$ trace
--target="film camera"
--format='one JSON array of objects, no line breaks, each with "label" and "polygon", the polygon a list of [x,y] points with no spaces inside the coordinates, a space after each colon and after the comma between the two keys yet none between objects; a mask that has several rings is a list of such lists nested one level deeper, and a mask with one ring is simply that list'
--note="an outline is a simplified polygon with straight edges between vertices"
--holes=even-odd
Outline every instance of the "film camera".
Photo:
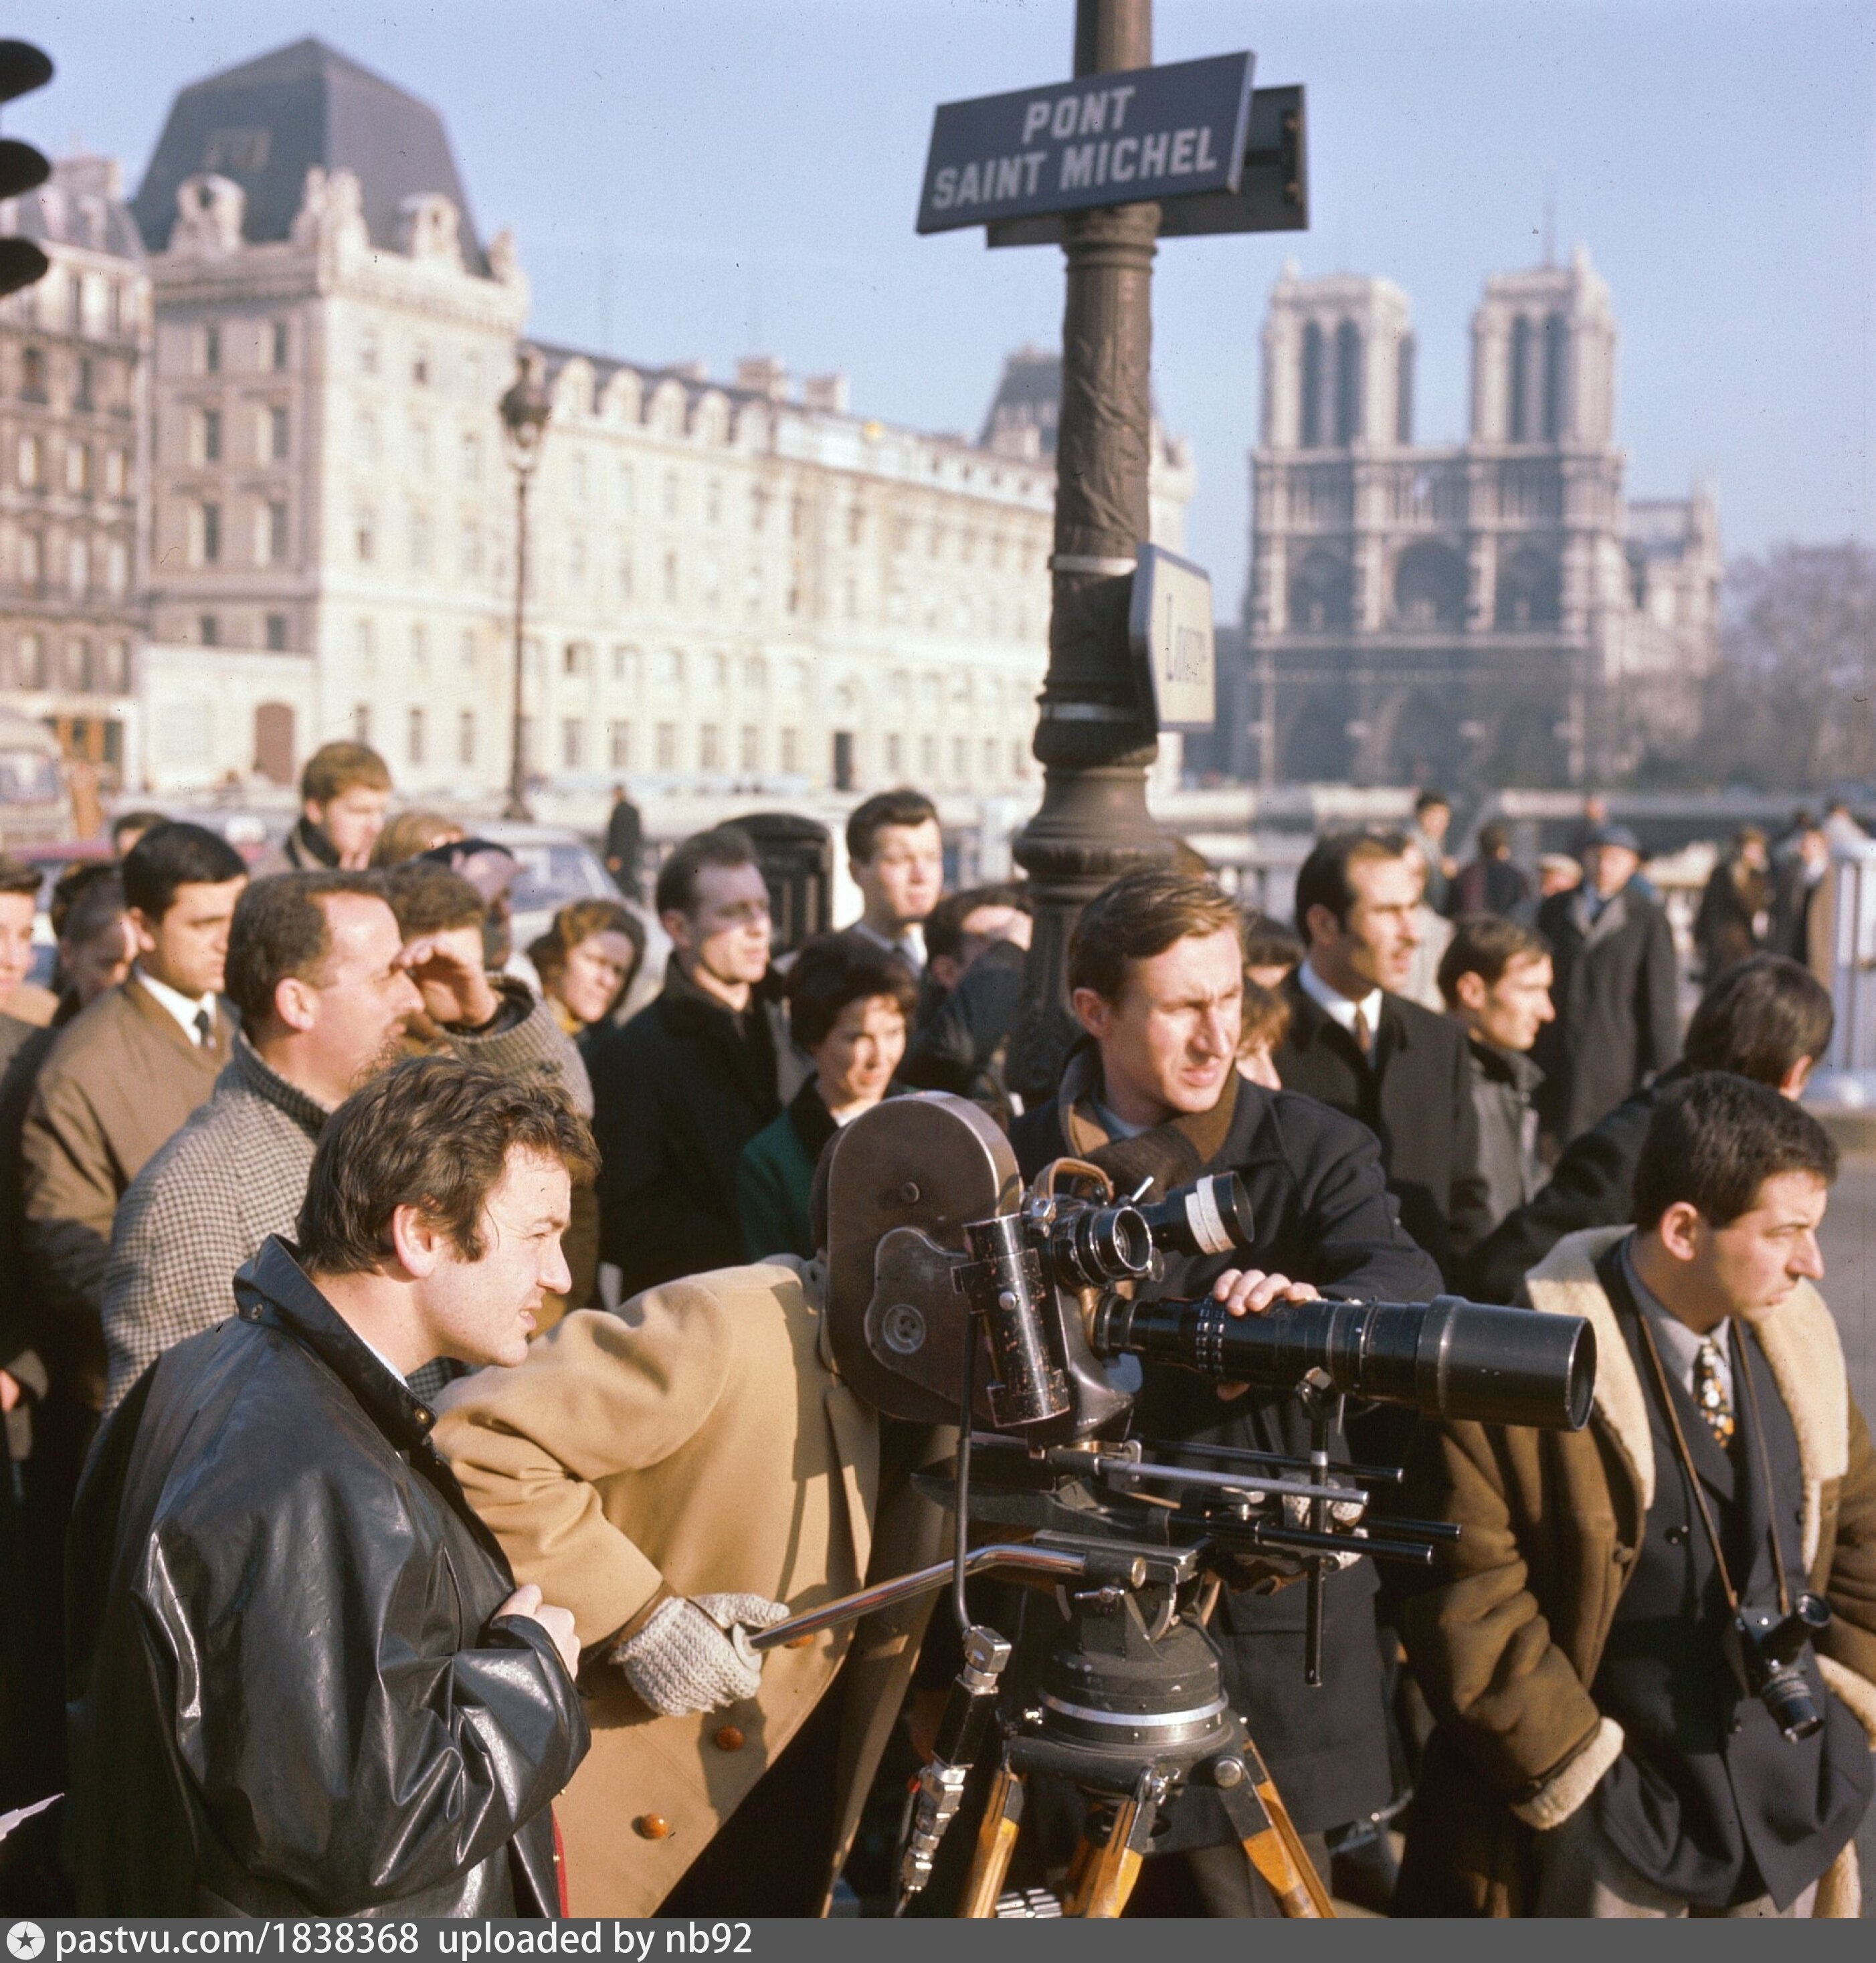
[{"label": "film camera", "polygon": [[[1587,1420],[1594,1385],[1594,1336],[1583,1321],[1439,1299],[1428,1303],[1281,1302],[1260,1316],[1232,1317],[1216,1302],[1141,1299],[1169,1254],[1224,1256],[1253,1245],[1255,1226],[1242,1183],[1228,1173],[1157,1197],[1116,1196],[1097,1167],[1060,1160],[1026,1190],[1006,1138],[975,1106],[940,1094],[887,1101],[844,1129],[824,1164],[828,1247],[828,1336],[836,1365],[852,1389],[888,1419],[959,1427],[956,1465],[943,1492],[955,1513],[954,1559],[797,1617],[754,1638],[762,1648],[950,1584],[965,1655],[912,1814],[899,1872],[902,1902],[924,1885],[971,1769],[994,1732],[1000,1752],[962,1913],[994,1914],[1032,1772],[1062,1776],[1087,1795],[1090,1811],[1069,1913],[1118,1914],[1166,1801],[1188,1784],[1213,1787],[1286,1913],[1327,1914],[1327,1900],[1241,1720],[1231,1710],[1206,1621],[1224,1581],[1299,1577],[1307,1592],[1307,1676],[1319,1681],[1324,1575],[1364,1555],[1425,1564],[1454,1527],[1371,1515],[1374,1491],[1397,1471],[1330,1462],[1327,1441],[1343,1398],[1382,1399],[1442,1417],[1575,1430]],[[1170,1366],[1289,1391],[1304,1401],[1313,1434],[1307,1459],[1129,1438],[1136,1371]],[[1053,1587],[1059,1623],[1034,1684],[1004,1694],[1011,1641],[968,1615],[965,1577],[997,1569]]]},{"label": "film camera", "polygon": [[1819,1595],[1801,1593],[1788,1612],[1743,1606],[1736,1611],[1730,1630],[1729,1650],[1747,1692],[1758,1697],[1788,1741],[1799,1742],[1821,1730],[1824,1720],[1801,1669],[1807,1647],[1833,1619],[1830,1605]]}]

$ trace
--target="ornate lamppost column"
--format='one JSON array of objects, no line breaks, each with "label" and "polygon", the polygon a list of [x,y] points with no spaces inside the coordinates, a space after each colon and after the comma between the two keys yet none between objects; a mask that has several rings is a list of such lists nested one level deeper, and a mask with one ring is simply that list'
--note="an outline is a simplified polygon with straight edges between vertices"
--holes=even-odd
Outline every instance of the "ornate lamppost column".
[{"label": "ornate lamppost column", "polygon": [[524,739],[523,688],[528,541],[527,502],[530,480],[539,460],[551,411],[551,399],[546,384],[544,362],[538,350],[524,346],[518,351],[517,379],[498,404],[507,455],[516,476],[517,492],[514,594],[514,598],[511,768],[504,817],[525,821],[532,818],[527,797],[527,771]]},{"label": "ornate lamppost column", "polygon": [[[1122,872],[1170,857],[1170,844],[1148,812],[1144,780],[1157,745],[1138,692],[1128,634],[1135,549],[1149,536],[1151,278],[1160,208],[1151,203],[1068,213],[1049,660],[1032,751],[1045,771],[1042,804],[1013,848],[1032,882],[1037,914],[1011,1082],[1027,1100],[1052,1094],[1074,1029],[1066,1009],[1064,976],[1068,937],[1086,902]],[[1074,72],[1078,76],[1151,64],[1151,0],[1077,0]]]}]

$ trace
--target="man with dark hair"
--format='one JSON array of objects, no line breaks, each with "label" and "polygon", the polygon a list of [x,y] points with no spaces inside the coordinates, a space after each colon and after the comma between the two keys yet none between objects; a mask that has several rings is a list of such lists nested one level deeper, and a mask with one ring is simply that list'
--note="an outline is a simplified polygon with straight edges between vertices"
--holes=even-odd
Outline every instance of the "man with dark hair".
[{"label": "man with dark hair", "polygon": [[248,877],[241,856],[218,834],[191,824],[164,824],[146,833],[123,862],[124,890],[139,952],[130,978],[75,1018],[56,1041],[39,1074],[22,1132],[24,1239],[27,1269],[56,1352],[47,1364],[88,1411],[101,1408],[106,1372],[99,1317],[112,1220],[125,1190],[160,1146],[209,1096],[231,1049],[230,1019],[218,1006],[233,910]]},{"label": "man with dark hair", "polygon": [[1429,786],[1420,790],[1416,796],[1413,822],[1407,834],[1408,842],[1419,847],[1426,866],[1425,901],[1437,913],[1445,913],[1454,867],[1446,847],[1452,819],[1452,802],[1443,791]]},{"label": "man with dark hair", "polygon": [[[236,906],[227,962],[227,991],[243,1025],[212,1097],[145,1167],[124,1196],[114,1227],[102,1315],[109,1363],[107,1407],[116,1404],[159,1354],[231,1312],[232,1276],[271,1234],[290,1233],[303,1201],[316,1142],[331,1112],[363,1081],[399,1058],[407,1030],[421,1019],[430,1040],[449,1054],[511,1080],[556,1090],[583,1113],[589,1095],[583,1068],[546,1011],[517,984],[498,994],[482,970],[479,898],[465,880],[433,866],[429,883],[459,888],[471,907],[466,927],[414,929],[387,905],[379,874],[328,872],[277,875],[249,886]],[[433,889],[427,917],[443,917]]]},{"label": "man with dark hair", "polygon": [[373,849],[384,825],[392,786],[390,772],[382,756],[366,745],[340,739],[322,745],[309,760],[301,775],[302,815],[278,848],[263,857],[255,869],[257,877],[286,870],[367,869],[371,863]]},{"label": "man with dark hair", "polygon": [[[1060,1155],[1090,1160],[1108,1173],[1117,1190],[1161,1194],[1205,1173],[1236,1170],[1248,1190],[1257,1244],[1242,1256],[1172,1259],[1149,1295],[1215,1293],[1237,1311],[1260,1312],[1278,1299],[1418,1299],[1439,1292],[1439,1270],[1401,1229],[1385,1189],[1375,1138],[1361,1125],[1309,1097],[1247,1081],[1237,1069],[1244,985],[1241,912],[1212,881],[1157,868],[1126,875],[1091,901],[1074,930],[1067,969],[1071,1007],[1085,1035],[1069,1055],[1057,1097],[1020,1118],[1010,1133],[1026,1179]],[[1305,1625],[1295,1590],[1272,1596],[1228,1588],[1211,1625],[1223,1646],[1233,1707],[1244,1713],[1291,1811],[1326,1871],[1326,1832],[1373,1820],[1393,1792],[1370,1564],[1329,1575],[1324,1689],[1301,1693]],[[1175,1803],[1170,1833],[1154,1844],[1178,1858],[1150,1858],[1138,1901],[1160,1912],[1238,1915],[1274,1913],[1215,1798],[1193,1790]],[[1308,1450],[1308,1427],[1293,1396],[1214,1388],[1183,1372],[1150,1372],[1136,1412],[1139,1435],[1292,1455]]]},{"label": "man with dark hair", "polygon": [[786,988],[792,1041],[812,1060],[815,1069],[784,1110],[744,1148],[737,1169],[736,1207],[745,1252],[751,1261],[783,1253],[812,1259],[816,1250],[808,1206],[816,1165],[836,1132],[885,1097],[903,1055],[918,989],[899,957],[850,932],[815,936],[803,944],[788,973]]},{"label": "man with dark hair", "polygon": [[1535,1196],[1544,1182],[1536,1149],[1537,1119],[1533,1097],[1542,1077],[1527,1055],[1541,1027],[1554,1015],[1550,997],[1551,964],[1548,948],[1535,932],[1493,913],[1461,915],[1439,969],[1438,982],[1449,1014],[1467,1033],[1473,1096],[1480,1133],[1480,1168],[1487,1185],[1488,1216],[1492,1226]]},{"label": "man with dark hair", "polygon": [[71,1542],[72,1772],[66,1844],[82,1913],[554,1917],[559,1900],[550,1806],[587,1747],[571,1616],[514,1579],[429,1439],[434,1415],[410,1389],[411,1373],[438,1354],[475,1366],[520,1363],[543,1292],[567,1286],[559,1247],[572,1180],[592,1172],[591,1135],[561,1097],[443,1060],[415,1059],[384,1074],[335,1113],[314,1157],[294,1247],[271,1237],[238,1279],[239,1316],[168,1352],[112,1417],[89,1466]]},{"label": "man with dark hair", "polygon": [[659,919],[674,946],[661,994],[622,1026],[598,1036],[590,1054],[600,1154],[600,1260],[619,1268],[621,1295],[629,1296],[660,1282],[739,1262],[742,1248],[735,1204],[736,1170],[744,1146],[774,1118],[799,1081],[781,1081],[788,1046],[780,1034],[780,989],[768,967],[772,931],[768,889],[748,834],[728,826],[687,838],[661,867],[655,892]]},{"label": "man with dark hair", "polygon": [[1299,872],[1296,889],[1297,922],[1309,952],[1283,988],[1292,1016],[1289,1034],[1272,1059],[1285,1087],[1305,1092],[1366,1125],[1379,1140],[1390,1189],[1399,1201],[1402,1225],[1446,1271],[1486,1231],[1487,1204],[1465,1036],[1449,1021],[1400,995],[1418,945],[1419,880],[1402,838],[1345,832],[1320,840]]},{"label": "man with dark hair", "polygon": [[1640,876],[1641,847],[1635,834],[1624,826],[1605,826],[1592,834],[1583,850],[1584,881],[1575,891],[1552,895],[1539,908],[1537,925],[1554,952],[1557,1018],[1541,1035],[1532,1058],[1547,1074],[1539,1100],[1540,1115],[1555,1148],[1565,1147],[1676,1059],[1679,1047],[1676,963],[1670,930],[1660,901]]},{"label": "man with dark hair", "polygon": [[1459,870],[1453,880],[1445,910],[1455,919],[1467,914],[1490,912],[1510,919],[1526,920],[1533,911],[1531,883],[1524,873],[1511,861],[1511,830],[1502,820],[1493,819],[1481,825],[1477,834],[1477,857]]},{"label": "man with dark hair", "polygon": [[603,846],[604,863],[619,892],[629,899],[638,899],[640,889],[639,861],[643,844],[642,820],[639,809],[629,795],[626,786],[622,782],[613,785],[612,804],[608,815]]},{"label": "man with dark hair", "polygon": [[920,929],[939,900],[943,883],[942,840],[936,809],[927,795],[907,787],[877,794],[861,803],[849,817],[846,834],[850,873],[863,895],[863,911],[853,930],[905,960],[916,977],[923,975],[927,956]]},{"label": "man with dark hair", "polygon": [[109,831],[113,853],[120,861],[149,831],[169,821],[164,813],[150,809],[139,809],[120,812],[113,818]]},{"label": "man with dark hair", "polygon": [[1019,885],[996,885],[971,889],[941,899],[925,924],[927,969],[920,1001],[920,1020],[900,1073],[904,1082],[919,1089],[948,1090],[978,1102],[1007,1128],[1012,1103],[1004,1080],[1004,1061],[1017,1024],[1032,927],[1029,895]]},{"label": "man with dark hair", "polygon": [[[1458,1525],[1431,1585],[1406,1603],[1402,1632],[1436,1722],[1417,1799],[1395,1913],[1623,1918],[1856,1915],[1855,1833],[1869,1801],[1876,1715],[1876,1458],[1849,1386],[1836,1324],[1815,1286],[1824,1273],[1817,1237],[1837,1164],[1835,1147],[1814,1117],[1769,1087],[1716,1071],[1675,1084],[1656,1106],[1637,1168],[1634,1225],[1580,1232],[1558,1244],[1527,1279],[1535,1310],[1587,1318],[1597,1339],[1597,1379],[1590,1424],[1571,1435],[1463,1423],[1425,1426],[1417,1443],[1404,1510]],[[1823,1606],[1789,1655],[1781,1701],[1739,1624],[1770,1628],[1797,1611],[1807,1593]]]},{"label": "man with dark hair", "polygon": [[1541,1192],[1507,1216],[1461,1264],[1461,1286],[1472,1298],[1491,1303],[1516,1302],[1525,1275],[1564,1236],[1584,1228],[1625,1224],[1631,1219],[1634,1170],[1650,1119],[1663,1093],[1689,1074],[1720,1070],[1747,1077],[1796,1100],[1830,1043],[1835,1019],[1829,991],[1807,969],[1782,957],[1761,954],[1727,971],[1708,987],[1688,1026],[1682,1059],[1630,1097],[1564,1150]]}]

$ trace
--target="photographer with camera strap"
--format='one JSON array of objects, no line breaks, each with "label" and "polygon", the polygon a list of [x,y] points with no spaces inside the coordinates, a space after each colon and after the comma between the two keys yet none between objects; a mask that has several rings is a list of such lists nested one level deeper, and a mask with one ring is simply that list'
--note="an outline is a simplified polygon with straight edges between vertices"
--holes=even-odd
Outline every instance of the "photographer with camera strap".
[{"label": "photographer with camera strap", "polygon": [[1853,1836],[1870,1800],[1876,1699],[1876,1462],[1849,1387],[1835,1323],[1815,1286],[1823,1274],[1816,1235],[1836,1168],[1836,1151],[1815,1118],[1766,1086],[1715,1071],[1675,1086],[1656,1108],[1636,1171],[1634,1229],[1590,1229],[1564,1239],[1526,1280],[1535,1310],[1588,1318],[1602,1359],[1589,1427],[1569,1437],[1464,1422],[1423,1427],[1405,1503],[1461,1527],[1433,1584],[1406,1603],[1402,1632],[1439,1724],[1426,1756],[1394,1913],[1617,1917],[1856,1916],[1858,1893]]},{"label": "photographer with camera strap", "polygon": [[[1248,1253],[1169,1258],[1161,1278],[1136,1290],[1145,1298],[1221,1292],[1239,1312],[1315,1295],[1407,1301],[1439,1293],[1439,1270],[1400,1227],[1372,1133],[1312,1098],[1249,1084],[1234,1069],[1242,1003],[1242,918],[1234,901],[1209,881],[1155,868],[1125,876],[1091,901],[1077,925],[1068,965],[1071,1002],[1087,1038],[1070,1053],[1058,1098],[1019,1119],[1010,1135],[1026,1178],[1064,1154],[1098,1164],[1121,1193],[1164,1194],[1207,1173],[1236,1170],[1248,1193],[1255,1244]],[[1323,1684],[1305,1689],[1305,1590],[1225,1588],[1209,1626],[1224,1651],[1227,1685],[1311,1851],[1327,1872],[1324,1835],[1383,1811],[1394,1793],[1374,1610],[1375,1570],[1365,1561],[1327,1575]],[[1266,1916],[1277,1913],[1213,1793],[1193,1789],[1167,1808],[1170,1825],[1145,1863],[1134,1912]],[[1215,1385],[1180,1372],[1148,1369],[1132,1427],[1138,1437],[1300,1455],[1310,1449],[1305,1407],[1289,1391]],[[1349,1456],[1338,1426],[1330,1434],[1332,1458]]]}]

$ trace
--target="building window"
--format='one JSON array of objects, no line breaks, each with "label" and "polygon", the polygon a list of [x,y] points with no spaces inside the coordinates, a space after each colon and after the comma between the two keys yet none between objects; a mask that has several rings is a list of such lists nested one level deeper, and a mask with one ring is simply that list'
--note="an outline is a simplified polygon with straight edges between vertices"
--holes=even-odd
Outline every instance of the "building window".
[{"label": "building window", "polygon": [[114,498],[125,495],[128,476],[126,454],[121,449],[112,448],[106,451],[104,468],[104,488],[107,495]]},{"label": "building window", "polygon": [[204,328],[202,341],[202,363],[203,372],[212,373],[219,372],[221,367],[221,340],[219,326],[211,325]]},{"label": "building window", "polygon": [[37,634],[28,633],[21,636],[18,642],[16,658],[16,677],[19,687],[31,689],[43,687],[44,681],[43,642]]},{"label": "building window", "polygon": [[666,518],[675,518],[680,512],[680,481],[677,472],[671,472],[666,474],[664,484],[663,511]]},{"label": "building window", "polygon": [[267,529],[266,540],[267,564],[284,565],[288,557],[288,506],[284,501],[272,501],[266,507]]},{"label": "building window", "polygon": [[1312,320],[1306,324],[1303,339],[1301,363],[1299,445],[1305,449],[1317,447],[1321,441],[1324,351],[1321,325]]},{"label": "building window", "polygon": [[927,784],[936,782],[938,766],[938,743],[936,735],[927,734],[920,738],[920,775]]},{"label": "building window", "polygon": [[1353,322],[1344,320],[1337,329],[1336,418],[1335,442],[1343,447],[1354,442],[1360,433],[1362,417],[1362,343],[1359,331]]},{"label": "building window", "polygon": [[82,597],[89,591],[91,566],[89,545],[86,540],[78,537],[69,541],[68,556],[68,581],[70,591],[74,596]]},{"label": "building window", "polygon": [[129,652],[127,643],[120,639],[107,643],[104,686],[111,692],[120,693],[126,692],[129,685]]},{"label": "building window", "polygon": [[889,777],[898,778],[903,772],[901,736],[897,732],[889,732],[885,738],[885,773]]},{"label": "building window", "polygon": [[427,386],[431,377],[430,354],[427,347],[420,344],[414,353],[411,370],[411,377],[414,384],[419,386]]},{"label": "building window", "polygon": [[94,394],[94,363],[89,357],[80,358],[78,365],[77,384],[73,406],[75,410],[88,412],[95,407]]},{"label": "building window", "polygon": [[41,439],[35,434],[20,437],[17,448],[17,472],[19,484],[23,488],[36,488],[40,486],[43,468],[43,450]]},{"label": "building window", "polygon": [[219,463],[222,455],[222,416],[219,409],[208,408],[202,411],[200,424],[200,460],[205,463]]},{"label": "building window", "polygon": [[629,516],[633,511],[635,493],[635,477],[632,465],[622,461],[618,466],[616,478],[618,503],[622,514]]},{"label": "building window", "polygon": [[759,725],[745,723],[741,728],[738,767],[745,773],[756,773],[760,769],[760,734]]},{"label": "building window", "polygon": [[368,509],[359,514],[355,522],[354,535],[357,557],[361,563],[372,562],[375,557],[375,514]]},{"label": "building window", "polygon": [[221,508],[217,503],[206,502],[199,506],[199,527],[200,561],[204,564],[219,563],[221,549]]},{"label": "building window", "polygon": [[23,351],[21,360],[21,395],[27,401],[43,403],[46,400],[45,363],[43,352],[37,347],[28,347]]},{"label": "building window", "polygon": [[361,373],[376,375],[379,371],[379,344],[375,329],[366,328],[361,335],[359,348],[359,365]]},{"label": "building window", "polygon": [[264,644],[268,652],[286,652],[288,644],[287,618],[283,613],[270,613],[264,618]]},{"label": "building window", "polygon": [[43,576],[43,542],[37,533],[28,531],[20,534],[19,549],[19,569],[21,582],[30,588],[38,586]]},{"label": "building window", "polygon": [[577,537],[570,542],[568,556],[568,576],[570,585],[575,588],[582,588],[585,583],[587,571],[587,546],[584,539]]},{"label": "building window", "polygon": [[629,649],[623,645],[615,645],[611,650],[611,679],[616,684],[624,684],[628,679]]},{"label": "building window", "polygon": [[792,727],[784,727],[780,732],[780,749],[781,770],[786,773],[796,773],[799,769],[799,731]]},{"label": "building window", "polygon": [[358,460],[367,464],[376,464],[379,456],[379,435],[378,422],[375,415],[369,411],[361,409],[357,414],[355,427]]},{"label": "building window", "polygon": [[427,627],[423,623],[412,624],[410,630],[409,645],[411,670],[414,677],[427,679],[429,670]]},{"label": "building window", "polygon": [[721,481],[712,477],[706,485],[705,514],[706,523],[713,527],[721,523],[722,499]]},{"label": "building window", "polygon": [[413,706],[408,710],[407,749],[408,761],[413,765],[421,765],[424,762],[425,737],[424,709],[421,706]]},{"label": "building window", "polygon": [[427,514],[414,510],[410,515],[409,535],[411,565],[414,570],[428,571],[431,562],[431,523]]},{"label": "building window", "polygon": [[622,541],[618,549],[616,567],[616,576],[619,599],[629,603],[633,596],[633,559],[630,541]]},{"label": "building window", "polygon": [[361,744],[369,745],[371,739],[371,718],[369,704],[361,702],[355,704],[351,716],[352,730],[354,740]]},{"label": "building window", "polygon": [[952,739],[951,757],[952,776],[955,783],[962,785],[967,782],[968,772],[966,740],[959,735]]},{"label": "building window", "polygon": [[369,618],[360,618],[356,623],[354,632],[354,652],[358,672],[362,678],[367,678],[373,674],[375,653],[373,623]]},{"label": "building window", "polygon": [[271,365],[276,372],[285,371],[288,365],[289,347],[289,325],[285,321],[276,321],[271,324]]},{"label": "building window", "polygon": [[610,723],[608,732],[609,764],[613,770],[621,770],[629,767],[631,762],[631,725],[629,721],[615,719]]},{"label": "building window", "polygon": [[699,768],[706,771],[714,771],[721,768],[720,731],[717,724],[707,723],[700,726],[699,732]]},{"label": "building window", "polygon": [[465,482],[479,482],[481,476],[482,447],[479,437],[474,432],[465,431],[462,436],[460,446],[462,474]]},{"label": "building window", "polygon": [[460,663],[463,671],[468,674],[474,674],[478,671],[479,663],[477,638],[475,631],[472,629],[463,631],[460,640]]},{"label": "building window", "polygon": [[664,556],[663,564],[663,588],[664,600],[669,604],[677,601],[679,590],[679,563],[676,552],[667,552]]},{"label": "building window", "polygon": [[1397,347],[1396,367],[1396,442],[1403,447],[1410,445],[1413,440],[1416,350],[1415,336],[1410,332],[1403,335]]},{"label": "building window", "polygon": [[220,632],[219,616],[213,613],[204,613],[200,616],[198,624],[199,639],[201,645],[206,647],[216,647],[220,645]]},{"label": "building window", "polygon": [[466,577],[479,577],[482,569],[482,538],[479,524],[473,519],[464,522],[460,538],[460,570]]},{"label": "building window", "polygon": [[569,770],[578,770],[582,767],[584,724],[578,718],[566,718],[562,723],[562,767]]},{"label": "building window", "polygon": [[1522,443],[1529,440],[1529,372],[1530,357],[1530,325],[1528,319],[1521,314],[1514,319],[1510,341],[1508,410],[1509,439],[1512,443]]},{"label": "building window", "polygon": [[568,676],[579,676],[587,672],[586,650],[583,643],[568,642],[563,648],[563,673]]},{"label": "building window", "polygon": [[108,588],[114,596],[121,597],[127,591],[130,582],[130,549],[125,540],[113,539],[109,545],[107,560]]},{"label": "building window", "polygon": [[1027,777],[1028,752],[1022,738],[1012,738],[1010,743],[1010,774],[1014,778],[1020,780]]},{"label": "building window", "polygon": [[476,733],[476,720],[474,711],[466,709],[459,713],[458,725],[458,763],[465,767],[472,766],[475,761]]},{"label": "building window", "polygon": [[274,461],[285,461],[289,455],[289,421],[287,409],[283,406],[274,406],[268,411],[268,456]]},{"label": "building window", "polygon": [[675,724],[661,722],[656,727],[656,767],[661,772],[674,772],[677,767],[677,732]]},{"label": "building window", "polygon": [[1543,363],[1542,434],[1546,442],[1558,441],[1562,431],[1565,376],[1566,327],[1563,316],[1554,313],[1547,317],[1544,327]]}]

